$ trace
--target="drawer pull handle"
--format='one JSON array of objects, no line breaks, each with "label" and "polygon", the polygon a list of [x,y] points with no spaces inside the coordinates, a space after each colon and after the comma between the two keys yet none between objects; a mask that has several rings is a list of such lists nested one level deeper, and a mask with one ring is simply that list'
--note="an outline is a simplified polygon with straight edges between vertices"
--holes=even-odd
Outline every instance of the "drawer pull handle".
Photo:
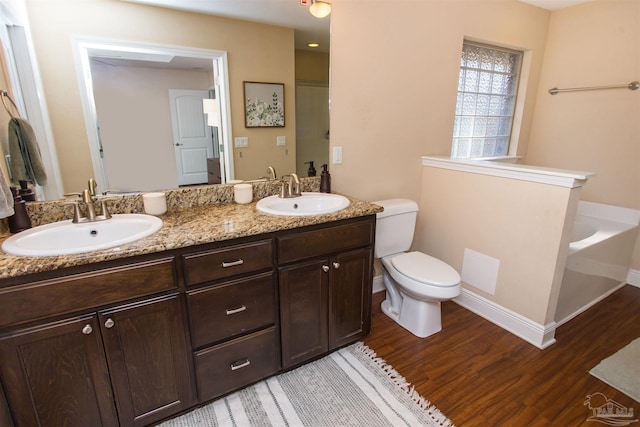
[{"label": "drawer pull handle", "polygon": [[244,263],[243,259],[238,259],[240,260],[229,262],[223,262],[221,267],[226,268],[241,265]]},{"label": "drawer pull handle", "polygon": [[333,265],[334,269],[339,269],[340,267],[340,263],[338,262],[333,262]]},{"label": "drawer pull handle", "polygon": [[322,269],[324,272],[328,272],[330,268],[328,267],[330,266],[324,265],[323,264]]},{"label": "drawer pull handle", "polygon": [[229,315],[235,314],[246,310],[248,308],[244,305],[234,309],[226,309],[226,314]]},{"label": "drawer pull handle", "polygon": [[88,324],[84,326],[82,330],[82,333],[86,335],[90,335],[91,334],[93,330],[91,325],[89,324]]},{"label": "drawer pull handle", "polygon": [[112,328],[114,326],[115,322],[110,318],[109,318],[105,321],[104,326],[107,328]]},{"label": "drawer pull handle", "polygon": [[246,367],[250,365],[250,360],[248,359],[243,359],[245,360],[240,360],[232,363],[230,366],[232,371],[233,371]]}]

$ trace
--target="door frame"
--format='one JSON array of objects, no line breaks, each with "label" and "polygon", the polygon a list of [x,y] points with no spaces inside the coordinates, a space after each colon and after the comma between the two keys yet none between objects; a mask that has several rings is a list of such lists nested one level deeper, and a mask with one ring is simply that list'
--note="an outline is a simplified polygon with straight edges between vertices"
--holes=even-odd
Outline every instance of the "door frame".
[{"label": "door frame", "polygon": [[108,189],[108,181],[102,160],[97,116],[90,65],[90,51],[95,50],[155,55],[172,55],[192,58],[211,59],[215,82],[219,89],[219,100],[221,121],[220,125],[221,137],[220,142],[223,147],[224,165],[222,176],[223,183],[234,178],[233,150],[231,142],[232,136],[228,63],[227,51],[225,51],[170,45],[89,37],[73,36],[72,40],[73,50],[89,146],[95,178],[103,183],[104,187]]}]

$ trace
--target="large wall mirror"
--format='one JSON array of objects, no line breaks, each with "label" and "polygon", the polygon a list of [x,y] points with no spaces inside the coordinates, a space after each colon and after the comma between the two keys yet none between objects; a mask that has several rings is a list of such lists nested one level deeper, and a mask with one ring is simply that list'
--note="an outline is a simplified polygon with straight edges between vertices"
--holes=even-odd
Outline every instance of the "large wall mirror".
[{"label": "large wall mirror", "polygon": [[[228,80],[227,52],[142,43],[109,41],[73,37],[74,46],[88,139],[95,179],[114,192],[145,191],[190,185],[223,183],[234,178],[232,150],[229,138],[231,125]],[[209,116],[204,110],[203,99],[210,99],[215,105]],[[140,167],[140,158],[150,167]]]},{"label": "large wall mirror", "polygon": [[[115,0],[87,1],[58,0],[50,2],[26,0],[25,5],[31,29],[27,38],[33,45],[33,55],[39,67],[42,92],[32,97],[41,103],[51,127],[40,133],[50,137],[51,160],[52,188],[43,192],[47,199],[61,197],[62,192],[79,192],[91,176],[99,182],[99,190],[144,191],[211,182],[209,174],[191,181],[180,178],[180,148],[186,142],[177,140],[175,129],[188,125],[203,130],[204,146],[190,151],[203,151],[205,158],[182,155],[183,167],[206,164],[208,171],[217,167],[223,181],[233,179],[249,180],[264,177],[270,165],[281,175],[295,172],[306,177],[310,160],[318,167],[329,160],[328,85],[328,52],[300,51],[294,47],[294,29]],[[250,129],[244,126],[243,81],[284,83],[286,127]],[[172,111],[185,91],[187,97],[197,96],[215,99],[218,106],[216,126],[211,126],[197,103],[186,103],[182,112]],[[151,84],[163,80],[160,96],[151,94]],[[238,137],[248,138],[248,147],[238,146]],[[194,119],[186,119],[186,112],[194,109]],[[184,121],[176,125],[176,116]],[[36,115],[26,112],[29,120]]]}]

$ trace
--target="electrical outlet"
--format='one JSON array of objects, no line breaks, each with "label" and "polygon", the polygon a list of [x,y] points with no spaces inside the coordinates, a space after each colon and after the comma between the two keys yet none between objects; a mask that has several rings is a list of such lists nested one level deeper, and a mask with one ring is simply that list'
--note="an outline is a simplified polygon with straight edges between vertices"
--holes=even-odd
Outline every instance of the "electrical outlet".
[{"label": "electrical outlet", "polygon": [[234,140],[234,146],[242,148],[243,147],[248,147],[248,137],[235,137]]},{"label": "electrical outlet", "polygon": [[343,163],[343,154],[342,147],[333,147],[333,157],[332,164],[337,165],[339,165]]},{"label": "electrical outlet", "polygon": [[277,136],[276,140],[277,146],[285,146],[286,144],[286,136]]}]

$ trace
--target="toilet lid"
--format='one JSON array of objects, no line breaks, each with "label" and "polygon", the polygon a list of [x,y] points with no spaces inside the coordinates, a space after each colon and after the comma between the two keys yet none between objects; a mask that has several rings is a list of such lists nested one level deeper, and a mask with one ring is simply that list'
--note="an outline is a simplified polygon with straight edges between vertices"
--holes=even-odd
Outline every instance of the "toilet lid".
[{"label": "toilet lid", "polygon": [[391,262],[395,269],[404,275],[414,280],[431,285],[445,287],[458,285],[460,282],[460,276],[456,270],[444,262],[438,259],[420,252],[410,252],[394,257]]}]

